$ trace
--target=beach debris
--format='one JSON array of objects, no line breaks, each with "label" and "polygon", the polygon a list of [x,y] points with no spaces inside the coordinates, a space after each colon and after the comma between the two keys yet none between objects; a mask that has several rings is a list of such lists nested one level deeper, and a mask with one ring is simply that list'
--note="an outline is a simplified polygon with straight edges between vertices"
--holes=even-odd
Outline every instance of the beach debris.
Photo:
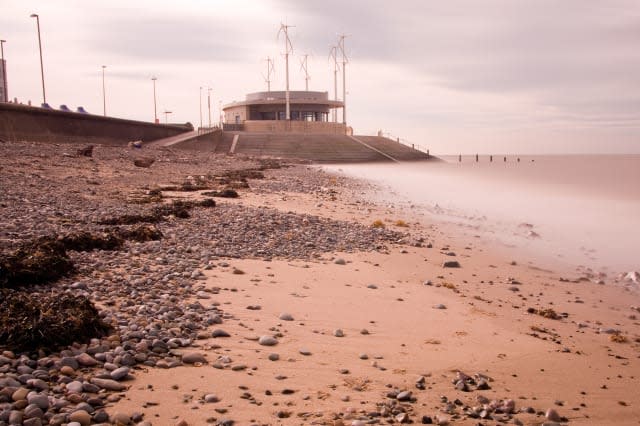
[{"label": "beach debris", "polygon": [[77,150],[76,153],[79,157],[80,156],[92,157],[94,146],[95,145],[88,145],[84,147]]},{"label": "beach debris", "polygon": [[154,225],[143,225],[145,224],[128,229],[120,228],[116,230],[117,235],[126,240],[131,240],[139,242],[156,241],[160,240],[163,236],[162,232]]},{"label": "beach debris", "polygon": [[63,242],[55,238],[45,237],[25,243],[15,251],[9,254],[0,255],[0,288],[5,287],[14,288],[19,286],[52,282],[68,274],[74,269],[73,264],[66,252]]},{"label": "beach debris", "polygon": [[234,189],[230,188],[228,188],[218,191],[212,191],[202,192],[201,195],[210,197],[231,198],[238,198],[239,196],[238,192]]},{"label": "beach debris", "polygon": [[551,308],[542,309],[538,309],[531,307],[527,309],[527,313],[532,314],[536,314],[545,318],[557,320],[568,317],[567,313],[558,314],[556,311]]},{"label": "beach debris", "polygon": [[13,290],[2,290],[0,302],[0,345],[4,345],[14,350],[24,350],[29,351],[41,349],[54,350],[64,345],[68,345],[75,342],[82,343],[92,338],[105,336],[111,331],[111,327],[103,321],[93,303],[86,296],[76,296],[69,294],[45,294],[29,293]]}]

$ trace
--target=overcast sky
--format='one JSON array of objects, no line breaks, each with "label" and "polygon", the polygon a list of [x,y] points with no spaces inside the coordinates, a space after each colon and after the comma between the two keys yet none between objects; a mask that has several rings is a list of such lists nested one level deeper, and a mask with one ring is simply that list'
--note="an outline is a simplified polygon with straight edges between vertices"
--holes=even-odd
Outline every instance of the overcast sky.
[{"label": "overcast sky", "polygon": [[357,134],[373,134],[379,129],[428,148],[435,153],[640,153],[640,0],[458,0],[439,1],[419,0],[327,0],[321,1],[279,0],[87,1],[0,0],[0,38],[7,40],[4,46],[10,97],[39,104],[42,100],[36,21],[29,14],[40,14],[47,99],[53,107],[82,105],[92,113],[102,114],[102,65],[106,65],[107,115],[153,121],[153,89],[151,76],[157,76],[158,115],[164,121],[163,111],[170,110],[169,121],[199,123],[199,89],[202,85],[204,124],[208,122],[206,87],[212,87],[212,121],[217,122],[220,104],[243,99],[246,93],[265,90],[266,57],[276,58],[273,90],[284,88],[283,42],[276,37],[281,21],[294,26],[290,31],[294,52],[290,67],[292,90],[304,90],[304,77],[300,69],[301,56],[309,53],[310,90],[329,91],[333,99],[333,71],[327,56],[339,33],[347,33],[347,118]]}]

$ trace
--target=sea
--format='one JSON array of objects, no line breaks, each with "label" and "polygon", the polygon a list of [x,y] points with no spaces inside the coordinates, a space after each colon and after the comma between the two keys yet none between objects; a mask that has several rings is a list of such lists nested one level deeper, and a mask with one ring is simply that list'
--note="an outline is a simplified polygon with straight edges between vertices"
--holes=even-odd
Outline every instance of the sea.
[{"label": "sea", "polygon": [[601,271],[623,273],[640,270],[640,155],[546,155],[542,156],[479,156],[444,156],[440,162],[432,162],[338,165],[325,166],[331,171],[370,181],[379,189],[371,194],[378,202],[408,206],[431,222],[449,224],[471,232],[485,240],[541,262],[560,262],[567,265]]}]

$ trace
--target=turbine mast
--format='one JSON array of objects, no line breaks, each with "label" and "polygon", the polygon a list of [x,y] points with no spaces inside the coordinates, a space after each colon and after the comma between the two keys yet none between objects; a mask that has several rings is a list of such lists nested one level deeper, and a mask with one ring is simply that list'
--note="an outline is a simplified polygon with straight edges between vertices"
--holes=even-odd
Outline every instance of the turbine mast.
[{"label": "turbine mast", "polygon": [[271,90],[271,77],[273,73],[274,75],[274,60],[269,57],[266,58],[267,66],[267,72],[266,77],[263,73],[263,78],[264,78],[267,85],[268,92],[272,91]]},{"label": "turbine mast", "polygon": [[302,59],[301,62],[301,70],[303,70],[305,74],[305,90],[308,91],[309,89],[309,84],[310,76],[308,72],[308,54],[304,54]]},{"label": "turbine mast", "polygon": [[286,100],[286,113],[285,111],[286,120],[290,120],[290,104],[289,81],[289,54],[293,53],[293,49],[288,33],[288,29],[292,26],[286,25],[281,23],[280,29],[278,33],[278,38],[282,32],[284,34],[285,50],[284,54],[285,58],[286,76],[286,92],[285,96]]},{"label": "turbine mast", "polygon": [[[337,57],[337,52],[338,46],[331,46],[329,56],[329,60],[333,59],[334,69],[333,73],[334,75],[334,100],[338,102],[338,91],[337,74],[340,66],[339,65]],[[337,123],[337,110],[335,107],[332,111],[332,119],[334,123]]]},{"label": "turbine mast", "polygon": [[341,53],[342,57],[343,84],[343,124],[347,124],[346,97],[346,66],[348,59],[346,55],[345,50],[344,42],[347,35],[343,34],[339,36],[338,47]]}]

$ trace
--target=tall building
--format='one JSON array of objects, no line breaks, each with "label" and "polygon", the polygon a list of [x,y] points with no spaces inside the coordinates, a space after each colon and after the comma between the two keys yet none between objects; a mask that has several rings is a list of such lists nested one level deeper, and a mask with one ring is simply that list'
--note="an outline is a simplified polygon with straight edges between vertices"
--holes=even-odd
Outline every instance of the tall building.
[{"label": "tall building", "polygon": [[0,102],[8,102],[8,91],[6,73],[6,60],[2,60],[0,64]]}]

